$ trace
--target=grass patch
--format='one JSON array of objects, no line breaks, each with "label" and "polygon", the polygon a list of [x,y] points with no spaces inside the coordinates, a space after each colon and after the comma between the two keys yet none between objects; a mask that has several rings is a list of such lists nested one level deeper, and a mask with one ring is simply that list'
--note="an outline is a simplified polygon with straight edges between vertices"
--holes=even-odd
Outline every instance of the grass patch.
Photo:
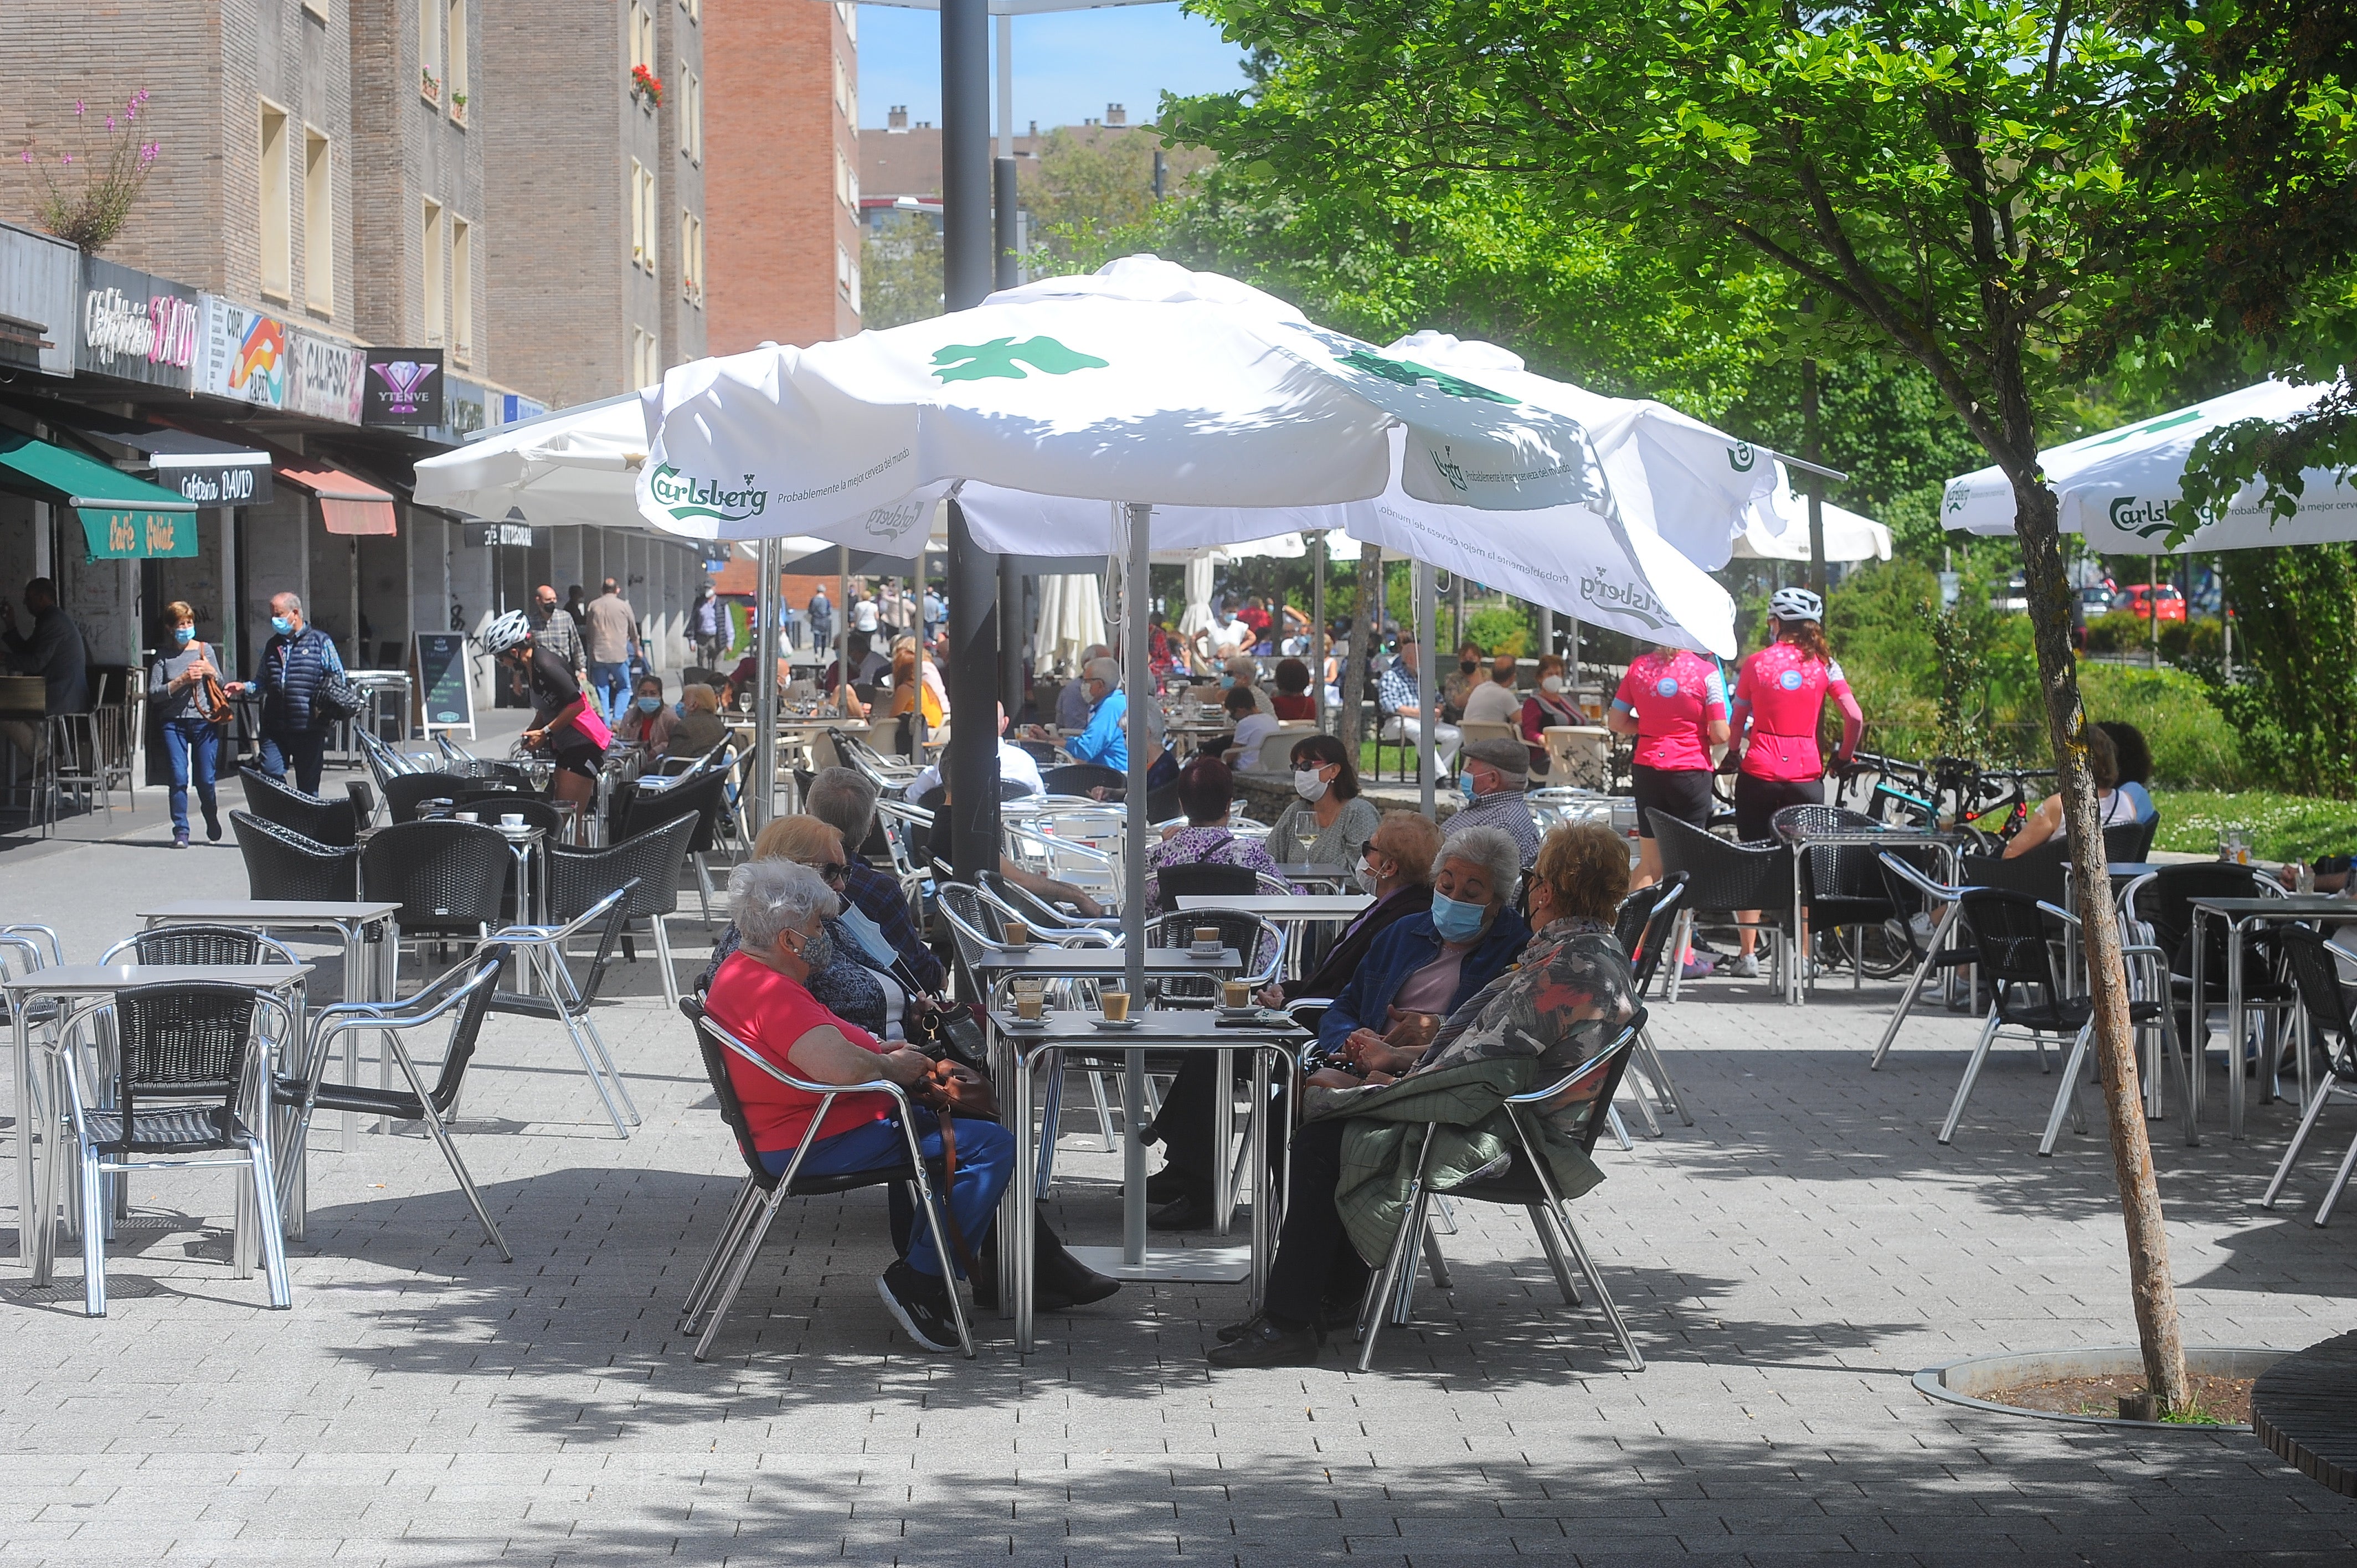
[{"label": "grass patch", "polygon": [[2357,852],[2357,803],[2255,789],[2236,792],[2155,789],[2152,792],[2161,815],[2155,848],[2203,854],[2215,853],[2219,831],[2230,827],[2248,829],[2254,855],[2269,860],[2312,860],[2319,855]]}]

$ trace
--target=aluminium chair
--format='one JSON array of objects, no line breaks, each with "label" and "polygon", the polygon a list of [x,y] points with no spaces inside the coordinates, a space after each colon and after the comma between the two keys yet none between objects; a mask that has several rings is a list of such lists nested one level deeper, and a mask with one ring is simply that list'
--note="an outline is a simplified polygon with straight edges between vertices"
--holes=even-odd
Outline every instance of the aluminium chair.
[{"label": "aluminium chair", "polygon": [[[591,1014],[597,995],[627,922],[626,905],[635,882],[615,888],[565,922],[551,925],[507,925],[493,934],[487,944],[511,949],[522,971],[540,979],[539,992],[496,990],[490,1006],[493,1013],[560,1021],[620,1139],[628,1140],[630,1127],[641,1120]],[[598,931],[598,948],[587,969],[586,982],[576,982],[566,959],[566,942],[593,925]]]},{"label": "aluminium chair", "polygon": [[1372,1276],[1361,1306],[1359,1371],[1369,1370],[1383,1322],[1409,1321],[1420,1256],[1428,1252],[1438,1265],[1437,1247],[1428,1235],[1429,1208],[1437,1197],[1524,1208],[1567,1306],[1583,1305],[1572,1268],[1585,1279],[1633,1371],[1644,1369],[1644,1360],[1597,1268],[1541,1150],[1552,1131],[1590,1155],[1606,1124],[1606,1115],[1646,1019],[1642,1007],[1603,1048],[1544,1088],[1509,1097],[1502,1103],[1514,1136],[1504,1156],[1452,1187],[1442,1187],[1430,1179],[1429,1164],[1439,1122],[1428,1123],[1400,1221],[1383,1266]]},{"label": "aluminium chair", "polygon": [[[2357,1030],[2336,957],[2341,952],[2318,931],[2303,925],[2280,928],[2275,935],[2298,990],[2310,1036],[2327,1046],[2325,1072],[2319,1080],[2308,1084],[2305,1058],[2302,1077],[2308,1102],[2301,1120],[2265,1193],[2260,1207],[2272,1209],[2303,1145],[2325,1108],[2335,1101],[2357,1104]],[[2357,1166],[2357,1138],[2353,1140],[2326,1189],[2311,1222],[2322,1228]]]},{"label": "aluminium chair", "polygon": [[548,912],[553,921],[576,921],[615,888],[630,887],[621,907],[623,954],[635,960],[630,928],[643,920],[651,929],[665,1002],[676,1006],[679,992],[666,921],[676,912],[679,885],[697,819],[690,812],[614,844],[588,850],[559,844],[548,848]]},{"label": "aluminium chair", "polygon": [[[1674,936],[1681,924],[1679,908],[1689,878],[1680,872],[1627,897],[1616,917],[1616,935],[1631,962],[1634,994],[1641,1003],[1664,961],[1681,961]],[[1695,1122],[1646,1027],[1641,1029],[1631,1054],[1644,1079],[1650,1079],[1656,1097],[1687,1126]],[[1661,1136],[1662,1129],[1640,1083],[1632,1098],[1642,1114],[1651,1136]]]},{"label": "aluminium chair", "polygon": [[[697,1335],[693,1355],[698,1362],[707,1359],[726,1316],[783,1202],[790,1197],[822,1197],[874,1186],[900,1186],[926,1220],[939,1258],[951,1258],[940,1210],[902,1088],[884,1079],[853,1085],[804,1081],[777,1066],[707,1016],[696,997],[678,1004],[695,1029],[699,1052],[720,1113],[748,1172],[682,1307],[680,1332]],[[800,1169],[832,1104],[840,1094],[888,1094],[906,1148],[905,1158],[885,1167],[825,1176],[802,1176]],[[783,1173],[770,1173],[758,1150],[731,1070],[752,1071],[820,1100]],[[976,1354],[963,1302],[952,1281],[945,1281],[963,1352],[969,1359]]]}]

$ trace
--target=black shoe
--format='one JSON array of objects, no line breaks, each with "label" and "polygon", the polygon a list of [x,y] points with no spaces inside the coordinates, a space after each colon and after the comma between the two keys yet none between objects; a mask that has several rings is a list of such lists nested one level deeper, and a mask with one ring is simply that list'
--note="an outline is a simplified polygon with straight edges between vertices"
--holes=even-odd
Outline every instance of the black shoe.
[{"label": "black shoe", "polygon": [[1146,1197],[1150,1203],[1165,1205],[1187,1196],[1192,1179],[1189,1172],[1174,1165],[1167,1165],[1147,1177],[1146,1187]]},{"label": "black shoe", "polygon": [[1264,1315],[1256,1313],[1246,1319],[1222,1326],[1215,1331],[1216,1338],[1222,1344],[1232,1343],[1249,1333],[1255,1332],[1264,1321]]},{"label": "black shoe", "polygon": [[206,805],[202,809],[208,840],[211,842],[219,842],[222,836],[222,831],[216,805]]},{"label": "black shoe", "polygon": [[1320,1342],[1316,1328],[1307,1326],[1289,1331],[1279,1328],[1262,1315],[1239,1326],[1238,1337],[1210,1350],[1207,1359],[1215,1367],[1242,1368],[1299,1366],[1315,1364],[1319,1355]]},{"label": "black shoe", "polygon": [[1035,1259],[1035,1292],[1043,1303],[1050,1293],[1061,1298],[1062,1307],[1087,1305],[1112,1296],[1121,1289],[1122,1281],[1092,1269],[1071,1254],[1056,1238],[1042,1226]]},{"label": "black shoe", "polygon": [[878,1294],[889,1312],[916,1344],[936,1352],[954,1352],[962,1348],[944,1283],[914,1270],[903,1260],[897,1260],[877,1280]]},{"label": "black shoe", "polygon": [[1149,1229],[1163,1231],[1187,1231],[1207,1230],[1214,1220],[1214,1206],[1208,1194],[1189,1193],[1151,1212],[1147,1220]]}]

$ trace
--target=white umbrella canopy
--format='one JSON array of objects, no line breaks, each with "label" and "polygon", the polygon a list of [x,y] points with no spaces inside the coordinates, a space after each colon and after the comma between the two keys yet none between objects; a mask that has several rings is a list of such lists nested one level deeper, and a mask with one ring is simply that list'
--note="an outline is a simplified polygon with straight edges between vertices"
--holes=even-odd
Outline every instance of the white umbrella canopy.
[{"label": "white umbrella canopy", "polygon": [[419,501],[495,520],[519,512],[531,523],[647,527],[635,504],[635,470],[645,456],[646,432],[637,393],[561,410],[500,428],[459,447],[416,462],[414,497]]},{"label": "white umbrella canopy", "polygon": [[1208,551],[1187,562],[1185,572],[1184,596],[1186,603],[1178,628],[1182,635],[1189,638],[1211,626],[1212,618],[1210,601],[1214,583],[1214,564]]},{"label": "white umbrella canopy", "polygon": [[[2107,433],[2082,438],[2040,453],[2040,464],[2060,501],[2060,530],[2083,535],[2092,552],[2118,554],[2203,554],[2233,549],[2307,544],[2357,539],[2357,490],[2327,469],[2306,470],[2304,492],[2292,517],[2276,522],[2259,504],[2266,486],[2255,480],[2233,499],[2225,520],[2202,526],[2173,551],[2165,549],[2170,503],[2181,499],[2181,478],[2193,444],[2208,431],[2238,420],[2258,417],[2279,421],[2313,407],[2329,387],[2272,380]],[[1947,481],[1942,516],[1947,529],[1987,536],[2013,534],[2017,506],[2010,482],[1993,466]]]},{"label": "white umbrella canopy", "polygon": [[[1781,463],[1776,464],[1777,484],[1772,494],[1750,509],[1744,532],[1734,543],[1733,558],[1805,562],[1811,558],[1806,494],[1793,489]],[[1849,563],[1870,559],[1889,560],[1892,553],[1892,537],[1887,526],[1832,503],[1822,503],[1822,514],[1826,560]]]},{"label": "white umbrella canopy", "polygon": [[1107,643],[1101,581],[1097,576],[1074,575],[1041,576],[1038,585],[1039,612],[1033,639],[1034,659],[1039,671],[1057,666],[1068,671],[1077,671],[1081,651],[1089,646]]}]

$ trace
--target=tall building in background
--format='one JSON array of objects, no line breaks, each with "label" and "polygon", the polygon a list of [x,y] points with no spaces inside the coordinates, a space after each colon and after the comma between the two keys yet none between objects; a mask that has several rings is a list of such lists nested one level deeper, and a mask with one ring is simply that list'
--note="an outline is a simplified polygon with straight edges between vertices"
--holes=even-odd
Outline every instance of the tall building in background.
[{"label": "tall building in background", "polygon": [[705,182],[712,219],[707,287],[710,353],[742,352],[768,339],[803,346],[856,333],[861,324],[856,5],[809,0],[704,0],[712,101],[726,107],[710,123],[711,161]]}]

